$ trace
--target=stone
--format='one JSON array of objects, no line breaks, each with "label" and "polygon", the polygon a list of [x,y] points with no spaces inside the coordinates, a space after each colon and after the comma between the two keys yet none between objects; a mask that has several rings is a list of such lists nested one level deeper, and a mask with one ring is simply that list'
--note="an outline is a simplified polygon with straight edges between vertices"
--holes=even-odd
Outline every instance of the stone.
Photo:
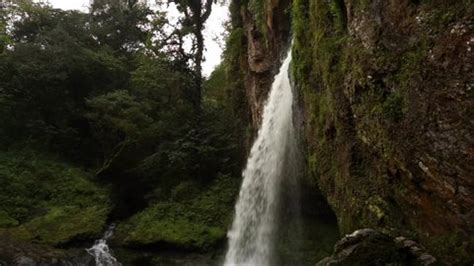
[{"label": "stone", "polygon": [[402,236],[394,238],[371,228],[367,228],[355,231],[351,234],[346,236],[336,243],[333,254],[317,263],[317,266],[350,265],[433,265],[437,261],[435,257],[425,252],[425,248],[414,241],[406,238]]},{"label": "stone", "polygon": [[14,264],[20,266],[36,266],[37,264],[33,259],[25,256],[19,256],[14,260]]}]

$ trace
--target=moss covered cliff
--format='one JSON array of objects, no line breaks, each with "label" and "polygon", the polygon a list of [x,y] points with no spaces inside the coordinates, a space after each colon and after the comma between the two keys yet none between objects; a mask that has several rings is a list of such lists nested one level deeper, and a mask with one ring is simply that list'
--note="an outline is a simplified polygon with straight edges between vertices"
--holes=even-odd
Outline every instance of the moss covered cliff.
[{"label": "moss covered cliff", "polygon": [[246,75],[246,90],[253,121],[258,121],[264,96],[269,89],[268,80],[262,77],[261,69],[271,69],[270,64],[278,66],[278,55],[282,53],[288,33],[284,24],[291,21],[293,40],[293,77],[298,95],[298,107],[302,114],[301,124],[305,142],[310,181],[316,183],[336,214],[341,232],[345,234],[359,228],[372,227],[394,236],[402,235],[414,238],[443,260],[458,264],[472,262],[474,251],[474,200],[473,111],[474,101],[472,87],[474,31],[474,6],[472,1],[391,1],[313,0],[275,1],[252,0],[240,3],[245,32],[248,63],[243,65]]}]

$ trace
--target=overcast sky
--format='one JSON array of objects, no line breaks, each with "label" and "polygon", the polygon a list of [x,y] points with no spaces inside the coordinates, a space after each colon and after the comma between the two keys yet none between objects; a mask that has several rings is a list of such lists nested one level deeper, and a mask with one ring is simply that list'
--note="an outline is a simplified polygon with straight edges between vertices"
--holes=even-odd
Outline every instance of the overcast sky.
[{"label": "overcast sky", "polygon": [[[206,77],[211,73],[215,66],[219,64],[221,59],[222,50],[218,44],[218,43],[213,40],[216,36],[220,37],[224,34],[224,29],[222,25],[224,21],[228,18],[228,11],[226,6],[214,5],[211,15],[208,20],[206,26],[205,34],[206,40],[205,44],[206,48],[205,56],[206,60],[203,64],[203,73]],[[54,7],[64,9],[75,9],[87,12],[89,4],[89,0],[48,0]]]}]

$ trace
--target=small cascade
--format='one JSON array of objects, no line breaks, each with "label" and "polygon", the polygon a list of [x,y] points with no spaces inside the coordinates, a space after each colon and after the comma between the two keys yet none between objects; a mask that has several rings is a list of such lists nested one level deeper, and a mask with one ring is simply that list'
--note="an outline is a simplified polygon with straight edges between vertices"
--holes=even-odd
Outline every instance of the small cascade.
[{"label": "small cascade", "polygon": [[277,235],[281,188],[284,183],[293,177],[291,170],[291,158],[296,148],[296,133],[293,123],[293,97],[288,72],[291,59],[291,49],[282,65],[279,72],[276,76],[263,111],[263,121],[256,140],[252,147],[243,176],[243,181],[235,209],[235,215],[232,227],[228,233],[229,245],[225,260],[224,265],[264,266],[277,264],[274,252]]},{"label": "small cascade", "polygon": [[94,257],[96,266],[122,266],[113,255],[108,245],[107,244],[107,240],[111,238],[114,232],[115,227],[114,223],[107,228],[107,229],[101,239],[95,241],[95,244],[90,248],[86,250],[90,255]]}]

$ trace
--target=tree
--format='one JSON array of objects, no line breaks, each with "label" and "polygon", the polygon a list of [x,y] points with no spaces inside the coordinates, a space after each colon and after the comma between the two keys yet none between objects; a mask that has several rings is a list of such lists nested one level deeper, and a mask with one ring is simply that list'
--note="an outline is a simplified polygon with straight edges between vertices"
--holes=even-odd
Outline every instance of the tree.
[{"label": "tree", "polygon": [[116,51],[120,51],[123,53],[135,52],[146,46],[147,39],[151,37],[150,33],[152,26],[148,17],[152,15],[151,10],[143,3],[137,0],[93,0],[91,7],[92,32],[100,45],[106,44]]},{"label": "tree", "polygon": [[11,47],[3,53],[0,62],[0,112],[3,123],[0,131],[5,143],[9,144],[11,139],[21,142],[27,140],[44,147],[67,151],[85,145],[88,133],[87,121],[83,116],[86,98],[93,94],[105,93],[127,83],[128,75],[122,61],[107,47],[98,47],[93,39],[87,26],[87,14],[73,11],[64,11],[25,1],[9,11],[16,18],[9,36],[12,40]]},{"label": "tree", "polygon": [[96,172],[99,174],[107,169],[121,155],[125,148],[140,139],[143,134],[154,120],[148,115],[150,107],[137,101],[127,90],[118,90],[94,98],[86,101],[89,112],[85,114],[93,128],[93,133],[101,145],[101,152],[103,156],[102,163],[102,167]]},{"label": "tree", "polygon": [[204,26],[212,11],[212,4],[216,1],[212,0],[170,0],[167,2],[176,4],[177,8],[183,15],[183,17],[180,21],[181,27],[180,33],[185,36],[187,33],[191,33],[194,37],[191,51],[193,54],[192,60],[194,64],[195,84],[195,90],[192,98],[195,106],[199,111],[202,98],[202,65],[204,49],[204,38],[203,34]]},{"label": "tree", "polygon": [[7,4],[2,2],[0,4],[0,54],[2,54],[6,47],[9,42],[9,37],[7,34],[7,13],[6,8],[7,10]]}]

